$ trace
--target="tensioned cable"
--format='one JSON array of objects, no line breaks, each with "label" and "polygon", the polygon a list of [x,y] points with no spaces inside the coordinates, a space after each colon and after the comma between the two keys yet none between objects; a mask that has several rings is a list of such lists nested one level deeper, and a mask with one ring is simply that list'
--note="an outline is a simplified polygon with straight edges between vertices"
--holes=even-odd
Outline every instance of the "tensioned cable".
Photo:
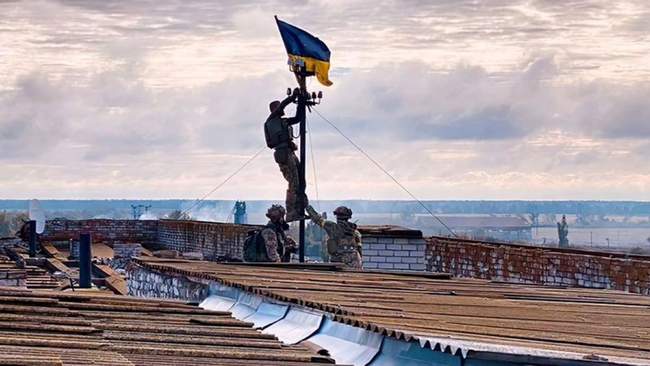
[{"label": "tensioned cable", "polygon": [[312,164],[312,171],[314,179],[314,184],[316,196],[316,201],[319,212],[321,210],[319,196],[318,184],[317,173],[314,155],[314,146],[312,142],[311,133],[310,124],[306,121],[307,127],[308,127],[306,132],[307,132],[309,140],[309,144],[310,148],[309,147]]},{"label": "tensioned cable", "polygon": [[209,192],[201,198],[196,200],[192,206],[187,209],[183,211],[183,214],[187,213],[224,185],[240,172],[256,158],[265,149],[265,145],[252,156],[242,165],[224,180]]},{"label": "tensioned cable", "polygon": [[456,233],[437,216],[421,201],[414,195],[392,175],[385,169],[374,159],[358,145],[346,135],[332,122],[323,116],[319,111],[314,108],[312,108],[316,113],[322,119],[326,122],[332,127],[343,137],[360,152],[378,168],[385,174],[389,177],[403,190],[413,199],[417,202],[435,219],[447,230],[455,237],[457,237]]}]

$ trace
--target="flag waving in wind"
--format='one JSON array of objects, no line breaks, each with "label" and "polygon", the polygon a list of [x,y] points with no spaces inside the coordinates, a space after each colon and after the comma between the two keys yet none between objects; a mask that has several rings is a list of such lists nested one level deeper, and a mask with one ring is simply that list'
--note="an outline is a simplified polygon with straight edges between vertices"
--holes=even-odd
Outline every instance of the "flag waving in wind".
[{"label": "flag waving in wind", "polygon": [[275,17],[284,44],[288,55],[290,64],[295,65],[304,65],[307,72],[315,74],[320,83],[326,86],[333,85],[328,76],[330,55],[330,51],[324,42],[316,37],[301,29],[280,20]]}]

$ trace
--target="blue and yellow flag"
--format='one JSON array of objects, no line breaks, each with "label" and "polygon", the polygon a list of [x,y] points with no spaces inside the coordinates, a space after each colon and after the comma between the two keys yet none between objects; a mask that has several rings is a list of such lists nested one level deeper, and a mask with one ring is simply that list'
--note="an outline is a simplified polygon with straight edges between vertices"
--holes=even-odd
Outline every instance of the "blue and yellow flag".
[{"label": "blue and yellow flag", "polygon": [[314,73],[321,84],[328,86],[333,84],[328,78],[330,51],[324,42],[316,37],[301,29],[280,20],[276,16],[276,21],[289,58],[290,65],[304,65],[307,72]]}]

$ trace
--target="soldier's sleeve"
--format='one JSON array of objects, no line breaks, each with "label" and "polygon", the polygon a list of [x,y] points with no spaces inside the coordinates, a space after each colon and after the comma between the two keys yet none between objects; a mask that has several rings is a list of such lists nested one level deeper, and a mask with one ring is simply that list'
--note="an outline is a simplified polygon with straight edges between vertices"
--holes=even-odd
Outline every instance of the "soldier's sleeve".
[{"label": "soldier's sleeve", "polygon": [[325,221],[314,209],[311,205],[308,205],[306,209],[307,212],[312,221],[313,222],[317,225],[321,227],[324,227],[324,223]]},{"label": "soldier's sleeve", "polygon": [[357,230],[355,230],[354,233],[354,240],[356,244],[358,252],[362,255],[362,237],[361,233]]},{"label": "soldier's sleeve", "polygon": [[280,262],[281,260],[278,253],[278,245],[277,234],[273,231],[269,229],[264,229],[261,233],[265,243],[266,252],[268,257],[271,262]]},{"label": "soldier's sleeve", "polygon": [[353,235],[354,237],[355,243],[358,243],[356,244],[361,245],[362,240],[362,236],[359,230],[355,230]]},{"label": "soldier's sleeve", "polygon": [[271,113],[267,119],[273,119],[271,118],[281,117],[282,113],[286,107],[287,106],[292,102],[293,102],[293,98],[292,96],[288,96],[288,97],[281,101],[280,105],[275,111],[271,112]]},{"label": "soldier's sleeve", "polygon": [[322,223],[320,226],[322,227],[327,234],[329,238],[334,238],[338,237],[337,233],[338,227],[336,223],[332,221],[324,220],[321,219]]}]

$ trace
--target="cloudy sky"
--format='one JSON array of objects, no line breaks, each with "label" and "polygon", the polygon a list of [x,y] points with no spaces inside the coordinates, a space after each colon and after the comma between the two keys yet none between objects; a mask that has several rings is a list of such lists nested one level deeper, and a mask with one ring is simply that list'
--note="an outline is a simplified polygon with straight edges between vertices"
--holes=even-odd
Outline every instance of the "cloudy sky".
[{"label": "cloudy sky", "polygon": [[[319,36],[332,50],[331,88],[320,87],[315,80],[309,87],[326,93],[319,111],[369,152],[417,196],[423,199],[613,199],[650,200],[650,4],[646,1],[514,1],[409,0],[257,1],[86,0],[0,1],[0,198],[196,198],[211,190],[264,145],[262,130],[269,101],[281,97],[294,82],[286,66],[286,56],[273,19],[274,14]],[[314,160],[309,159],[309,195],[322,198],[408,199],[406,195],[315,114],[309,117]],[[266,151],[211,198],[281,199],[285,188],[270,151]]]}]

